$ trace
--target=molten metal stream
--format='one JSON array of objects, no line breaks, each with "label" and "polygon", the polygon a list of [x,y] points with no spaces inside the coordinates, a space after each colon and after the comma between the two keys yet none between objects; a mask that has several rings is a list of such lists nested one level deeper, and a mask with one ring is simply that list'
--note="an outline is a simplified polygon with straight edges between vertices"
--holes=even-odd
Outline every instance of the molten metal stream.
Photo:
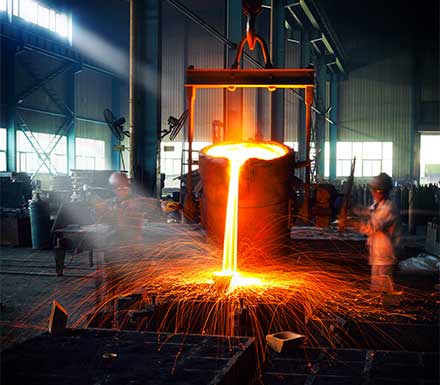
[{"label": "molten metal stream", "polygon": [[287,152],[285,147],[271,143],[263,143],[245,142],[243,143],[228,143],[213,146],[207,149],[206,154],[218,158],[225,158],[229,160],[229,186],[224,237],[223,258],[222,275],[226,275],[230,276],[237,274],[237,241],[238,219],[238,202],[239,182],[240,168],[247,160],[253,158],[265,160],[270,160],[284,156]]}]

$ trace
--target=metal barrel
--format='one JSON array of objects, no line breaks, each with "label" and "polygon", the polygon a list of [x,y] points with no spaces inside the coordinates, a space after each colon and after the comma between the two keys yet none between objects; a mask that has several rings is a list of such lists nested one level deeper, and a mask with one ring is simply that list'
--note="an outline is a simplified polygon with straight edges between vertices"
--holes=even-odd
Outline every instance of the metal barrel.
[{"label": "metal barrel", "polygon": [[29,208],[31,228],[32,248],[35,249],[44,249],[50,247],[50,222],[49,207],[48,203],[38,198],[29,201]]},{"label": "metal barrel", "polygon": [[[293,174],[293,150],[286,147],[289,151],[284,156],[271,160],[250,159],[241,167],[239,185],[238,212],[238,254],[256,251],[260,251],[267,254],[280,254],[286,252],[289,240],[288,215],[289,183]],[[208,155],[202,149],[199,159],[199,170],[203,187],[203,193],[201,199],[201,220],[209,236],[219,244],[223,244],[229,183],[228,162],[225,158],[215,158]]]}]

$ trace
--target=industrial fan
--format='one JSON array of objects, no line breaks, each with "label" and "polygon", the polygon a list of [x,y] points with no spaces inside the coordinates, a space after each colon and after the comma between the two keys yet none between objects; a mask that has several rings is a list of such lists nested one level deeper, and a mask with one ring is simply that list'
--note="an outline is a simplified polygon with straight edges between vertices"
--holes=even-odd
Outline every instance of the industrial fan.
[{"label": "industrial fan", "polygon": [[185,110],[178,119],[173,116],[169,116],[168,120],[168,124],[169,128],[161,131],[161,139],[162,139],[169,134],[169,137],[171,141],[175,139],[181,130],[188,116],[188,110]]},{"label": "industrial fan", "polygon": [[[112,133],[119,142],[123,141],[124,137],[130,137],[129,131],[124,130],[123,126],[126,121],[124,117],[119,117],[121,118],[116,119],[114,115],[110,109],[105,109],[103,114],[106,122]],[[119,151],[122,163],[123,169],[125,169],[125,164],[123,156],[123,152],[127,149],[125,145],[121,144],[118,144],[113,147],[114,150]]]}]

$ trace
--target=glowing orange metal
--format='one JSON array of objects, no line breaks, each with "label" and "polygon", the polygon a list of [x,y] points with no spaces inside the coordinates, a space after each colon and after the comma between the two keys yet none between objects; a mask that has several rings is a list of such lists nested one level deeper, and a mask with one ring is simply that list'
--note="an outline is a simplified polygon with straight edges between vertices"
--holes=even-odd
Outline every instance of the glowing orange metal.
[{"label": "glowing orange metal", "polygon": [[225,275],[233,275],[237,273],[237,262],[238,208],[239,175],[241,166],[249,159],[253,158],[265,160],[271,160],[282,156],[287,153],[286,147],[272,143],[242,142],[244,143],[232,143],[218,144],[210,147],[204,152],[208,155],[219,158],[227,158],[229,161],[229,186],[226,217],[223,254],[223,260],[222,273]]}]

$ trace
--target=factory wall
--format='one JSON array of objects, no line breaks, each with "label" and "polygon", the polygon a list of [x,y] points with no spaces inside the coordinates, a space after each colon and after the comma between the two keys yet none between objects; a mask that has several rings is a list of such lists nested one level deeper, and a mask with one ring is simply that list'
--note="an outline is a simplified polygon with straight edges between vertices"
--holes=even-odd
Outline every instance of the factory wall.
[{"label": "factory wall", "polygon": [[[78,116],[99,121],[103,120],[103,112],[106,107],[112,109],[112,80],[109,76],[88,70],[83,70],[75,75],[75,111]],[[106,168],[111,169],[111,153],[112,152],[111,139],[112,133],[106,124],[99,124],[91,122],[86,122],[77,120],[75,124],[75,135],[82,138],[102,140],[105,142]]]},{"label": "factory wall", "polygon": [[[17,105],[17,110],[16,129],[18,129],[22,123],[19,117],[20,115],[33,132],[37,132],[55,134],[58,128],[63,122],[63,118],[40,113],[23,110],[20,108],[31,108],[60,114],[64,113],[50,98],[44,90],[40,88],[28,96],[20,100]],[[51,58],[28,50],[24,50],[15,56],[15,93],[16,98],[36,83],[30,72],[40,78],[44,78],[49,74],[53,72],[63,64],[59,59]],[[55,93],[64,100],[66,91],[64,80],[64,76],[60,76],[55,79],[47,82],[44,86]]]},{"label": "factory wall", "polygon": [[395,52],[389,56],[362,67],[353,70],[348,74],[348,78],[340,82],[340,98],[338,123],[338,141],[393,141],[393,176],[397,178],[405,178],[409,177],[410,138],[412,130],[412,101],[411,97],[412,77],[412,62],[411,51]]},{"label": "factory wall", "polygon": [[440,93],[439,86],[440,78],[439,47],[439,36],[432,43],[419,48],[416,52],[416,66],[414,75],[418,81],[420,88],[419,94],[420,102],[420,107],[417,113],[418,127],[418,131],[436,132],[440,133],[439,113],[440,109]]},{"label": "factory wall", "polygon": [[[192,65],[196,68],[222,68],[224,59],[224,45],[201,27],[181,14],[172,6],[164,1],[162,11],[163,22],[162,27],[162,129],[167,129],[168,116],[172,115],[178,118],[183,112],[185,108],[184,73],[186,67]],[[223,92],[219,90],[199,90],[197,94],[195,113],[195,134],[194,141],[211,141],[212,120],[218,120],[223,121]],[[212,7],[208,2],[197,0],[185,2],[186,6],[219,31],[223,32],[224,18],[224,7]],[[182,132],[174,141],[182,141]],[[173,21],[167,24],[167,20]]]},{"label": "factory wall", "polygon": [[338,135],[338,141],[393,141],[393,177],[404,180],[417,178],[419,157],[418,148],[420,139],[419,132],[440,132],[438,115],[439,99],[438,76],[438,47],[424,46],[410,46],[397,50],[394,45],[389,45],[382,50],[383,55],[377,55],[375,60],[350,71],[346,79],[340,82],[340,95]]},{"label": "factory wall", "polygon": [[[103,109],[112,107],[112,82],[109,76],[89,70],[82,70],[74,75],[74,90],[68,89],[66,83],[68,77],[65,73],[52,80],[48,81],[44,86],[54,95],[55,99],[65,102],[71,92],[75,94],[74,109],[76,116],[103,122]],[[42,87],[25,98],[17,104],[16,125],[17,131],[24,122],[33,133],[42,133],[53,134],[60,133],[59,128],[67,121],[64,117],[51,115],[50,113],[65,115],[65,113],[48,95]],[[17,96],[33,86],[37,81],[30,73],[41,79],[66,64],[62,61],[33,51],[25,50],[18,54],[15,60],[15,70],[16,74],[15,81],[16,87],[15,92]],[[105,123],[97,123],[75,120],[74,128],[76,137],[101,140],[105,141],[106,153],[106,168],[111,168],[111,132]],[[31,111],[26,109],[39,110],[42,112]]]},{"label": "factory wall", "polygon": [[[417,180],[418,174],[420,132],[426,130],[438,130],[438,108],[439,104],[438,81],[439,66],[438,5],[438,1],[429,1],[421,7],[412,7],[406,2],[383,8],[380,0],[372,0],[362,3],[358,8],[335,8],[332,1],[322,1],[333,20],[342,20],[334,26],[344,46],[347,71],[347,77],[340,81],[340,95],[338,121],[338,141],[393,141],[393,177],[403,180]],[[355,26],[353,20],[357,21]]]}]

